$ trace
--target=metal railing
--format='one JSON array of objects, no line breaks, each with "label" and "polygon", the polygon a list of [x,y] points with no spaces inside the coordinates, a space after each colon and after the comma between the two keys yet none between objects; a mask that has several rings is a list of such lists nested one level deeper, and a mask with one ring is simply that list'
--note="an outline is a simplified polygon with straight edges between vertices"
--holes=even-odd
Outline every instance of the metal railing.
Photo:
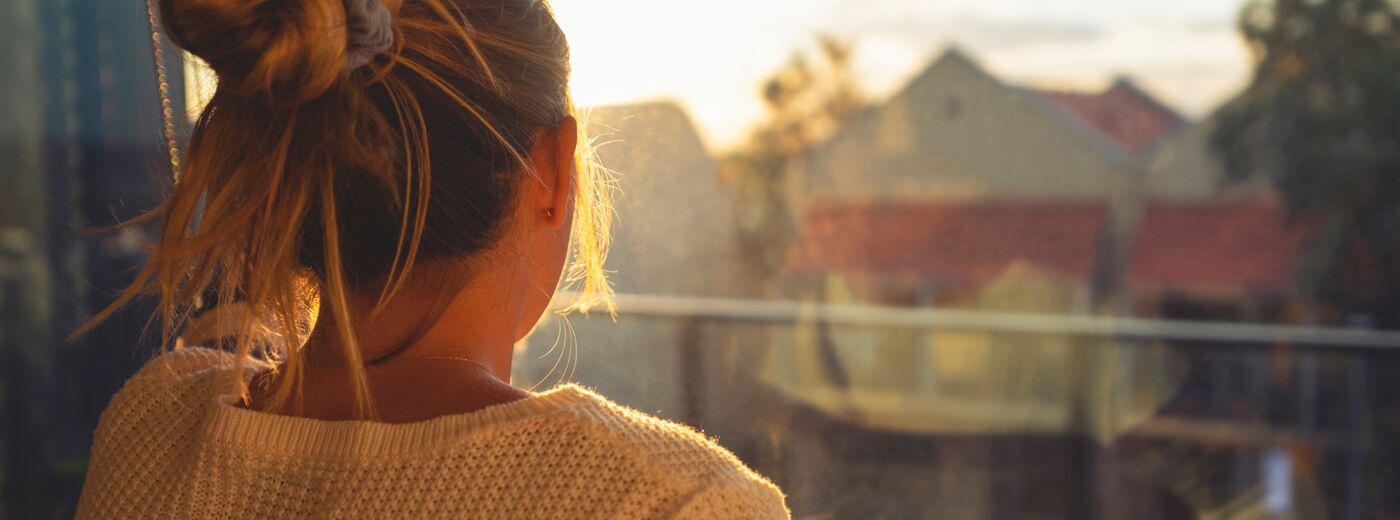
[{"label": "metal railing", "polygon": [[[618,294],[615,299],[617,314],[622,315],[689,317],[731,321],[786,323],[820,320],[834,325],[914,328],[1022,333],[1050,333],[1135,339],[1161,339],[1246,344],[1288,344],[1359,349],[1400,349],[1400,332],[1331,327],[1152,319],[1090,315],[1025,313],[804,302],[787,300],[760,300],[633,294]],[[564,309],[573,299],[573,295],[565,293],[556,297],[555,308]]]}]

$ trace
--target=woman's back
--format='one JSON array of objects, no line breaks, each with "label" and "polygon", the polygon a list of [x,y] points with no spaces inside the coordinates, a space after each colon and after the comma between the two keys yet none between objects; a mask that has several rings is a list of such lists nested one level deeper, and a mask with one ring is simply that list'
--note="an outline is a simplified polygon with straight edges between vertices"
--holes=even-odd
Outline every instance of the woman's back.
[{"label": "woman's back", "polygon": [[[166,354],[149,363],[114,399],[100,425],[78,517],[83,518],[190,517],[206,518],[293,517],[374,518],[459,517],[522,518],[767,518],[787,516],[781,492],[770,483],[743,466],[733,455],[689,428],[640,414],[573,385],[474,412],[407,424],[391,424],[361,421],[324,421],[262,413],[239,407],[237,398],[224,392],[235,365],[232,354],[193,346]],[[244,377],[255,375],[262,368],[248,367]]]}]

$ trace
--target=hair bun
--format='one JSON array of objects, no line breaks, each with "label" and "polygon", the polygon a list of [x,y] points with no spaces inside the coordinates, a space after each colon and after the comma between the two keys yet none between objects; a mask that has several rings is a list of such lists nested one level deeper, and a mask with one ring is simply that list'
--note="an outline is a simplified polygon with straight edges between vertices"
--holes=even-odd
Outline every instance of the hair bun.
[{"label": "hair bun", "polygon": [[394,40],[391,12],[381,0],[345,0],[346,24],[348,32],[347,37],[347,53],[344,60],[344,69],[353,70],[368,64],[377,56],[392,48]]},{"label": "hair bun", "polygon": [[[207,62],[219,77],[220,87],[237,95],[255,97],[273,106],[295,106],[319,97],[343,77],[350,51],[348,18],[344,0],[161,0],[162,23],[173,42]],[[372,30],[366,35],[381,39],[374,21],[364,26]],[[368,0],[382,8],[380,0]],[[392,30],[387,29],[392,44]],[[359,42],[371,41],[356,37]],[[364,51],[356,50],[355,57]]]}]

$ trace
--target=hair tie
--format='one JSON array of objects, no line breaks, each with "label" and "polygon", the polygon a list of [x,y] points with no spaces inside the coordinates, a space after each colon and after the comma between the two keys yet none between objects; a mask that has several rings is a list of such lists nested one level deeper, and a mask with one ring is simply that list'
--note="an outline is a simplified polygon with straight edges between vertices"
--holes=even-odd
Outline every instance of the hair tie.
[{"label": "hair tie", "polygon": [[345,70],[350,71],[369,64],[378,55],[386,52],[393,46],[394,36],[392,25],[392,14],[381,0],[344,0],[347,26],[347,49],[345,59]]}]

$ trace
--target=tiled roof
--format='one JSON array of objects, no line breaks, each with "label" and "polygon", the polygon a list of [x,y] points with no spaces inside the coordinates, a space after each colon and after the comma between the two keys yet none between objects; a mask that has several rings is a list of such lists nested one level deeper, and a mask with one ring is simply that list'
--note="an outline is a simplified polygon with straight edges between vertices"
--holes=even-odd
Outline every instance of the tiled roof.
[{"label": "tiled roof", "polygon": [[1164,138],[1187,124],[1183,118],[1126,80],[1121,79],[1102,92],[1092,94],[1057,91],[1037,91],[1042,95],[1067,112],[1084,123],[1112,143],[1132,154],[1138,154],[1148,150]]},{"label": "tiled roof", "polygon": [[1209,202],[1158,203],[1148,206],[1130,251],[1128,281],[1134,288],[1205,290],[1234,292],[1243,291],[1288,292],[1292,288],[1298,252],[1308,232],[1303,228],[1286,225],[1282,208],[1273,203]]},{"label": "tiled roof", "polygon": [[1103,205],[1091,203],[973,202],[963,203],[834,204],[811,208],[807,215],[800,236],[786,257],[786,270],[791,273],[843,272],[919,278],[973,285],[989,282],[1015,264],[1060,277],[1088,282],[1097,264],[1099,234],[1106,220],[1107,210]]}]

